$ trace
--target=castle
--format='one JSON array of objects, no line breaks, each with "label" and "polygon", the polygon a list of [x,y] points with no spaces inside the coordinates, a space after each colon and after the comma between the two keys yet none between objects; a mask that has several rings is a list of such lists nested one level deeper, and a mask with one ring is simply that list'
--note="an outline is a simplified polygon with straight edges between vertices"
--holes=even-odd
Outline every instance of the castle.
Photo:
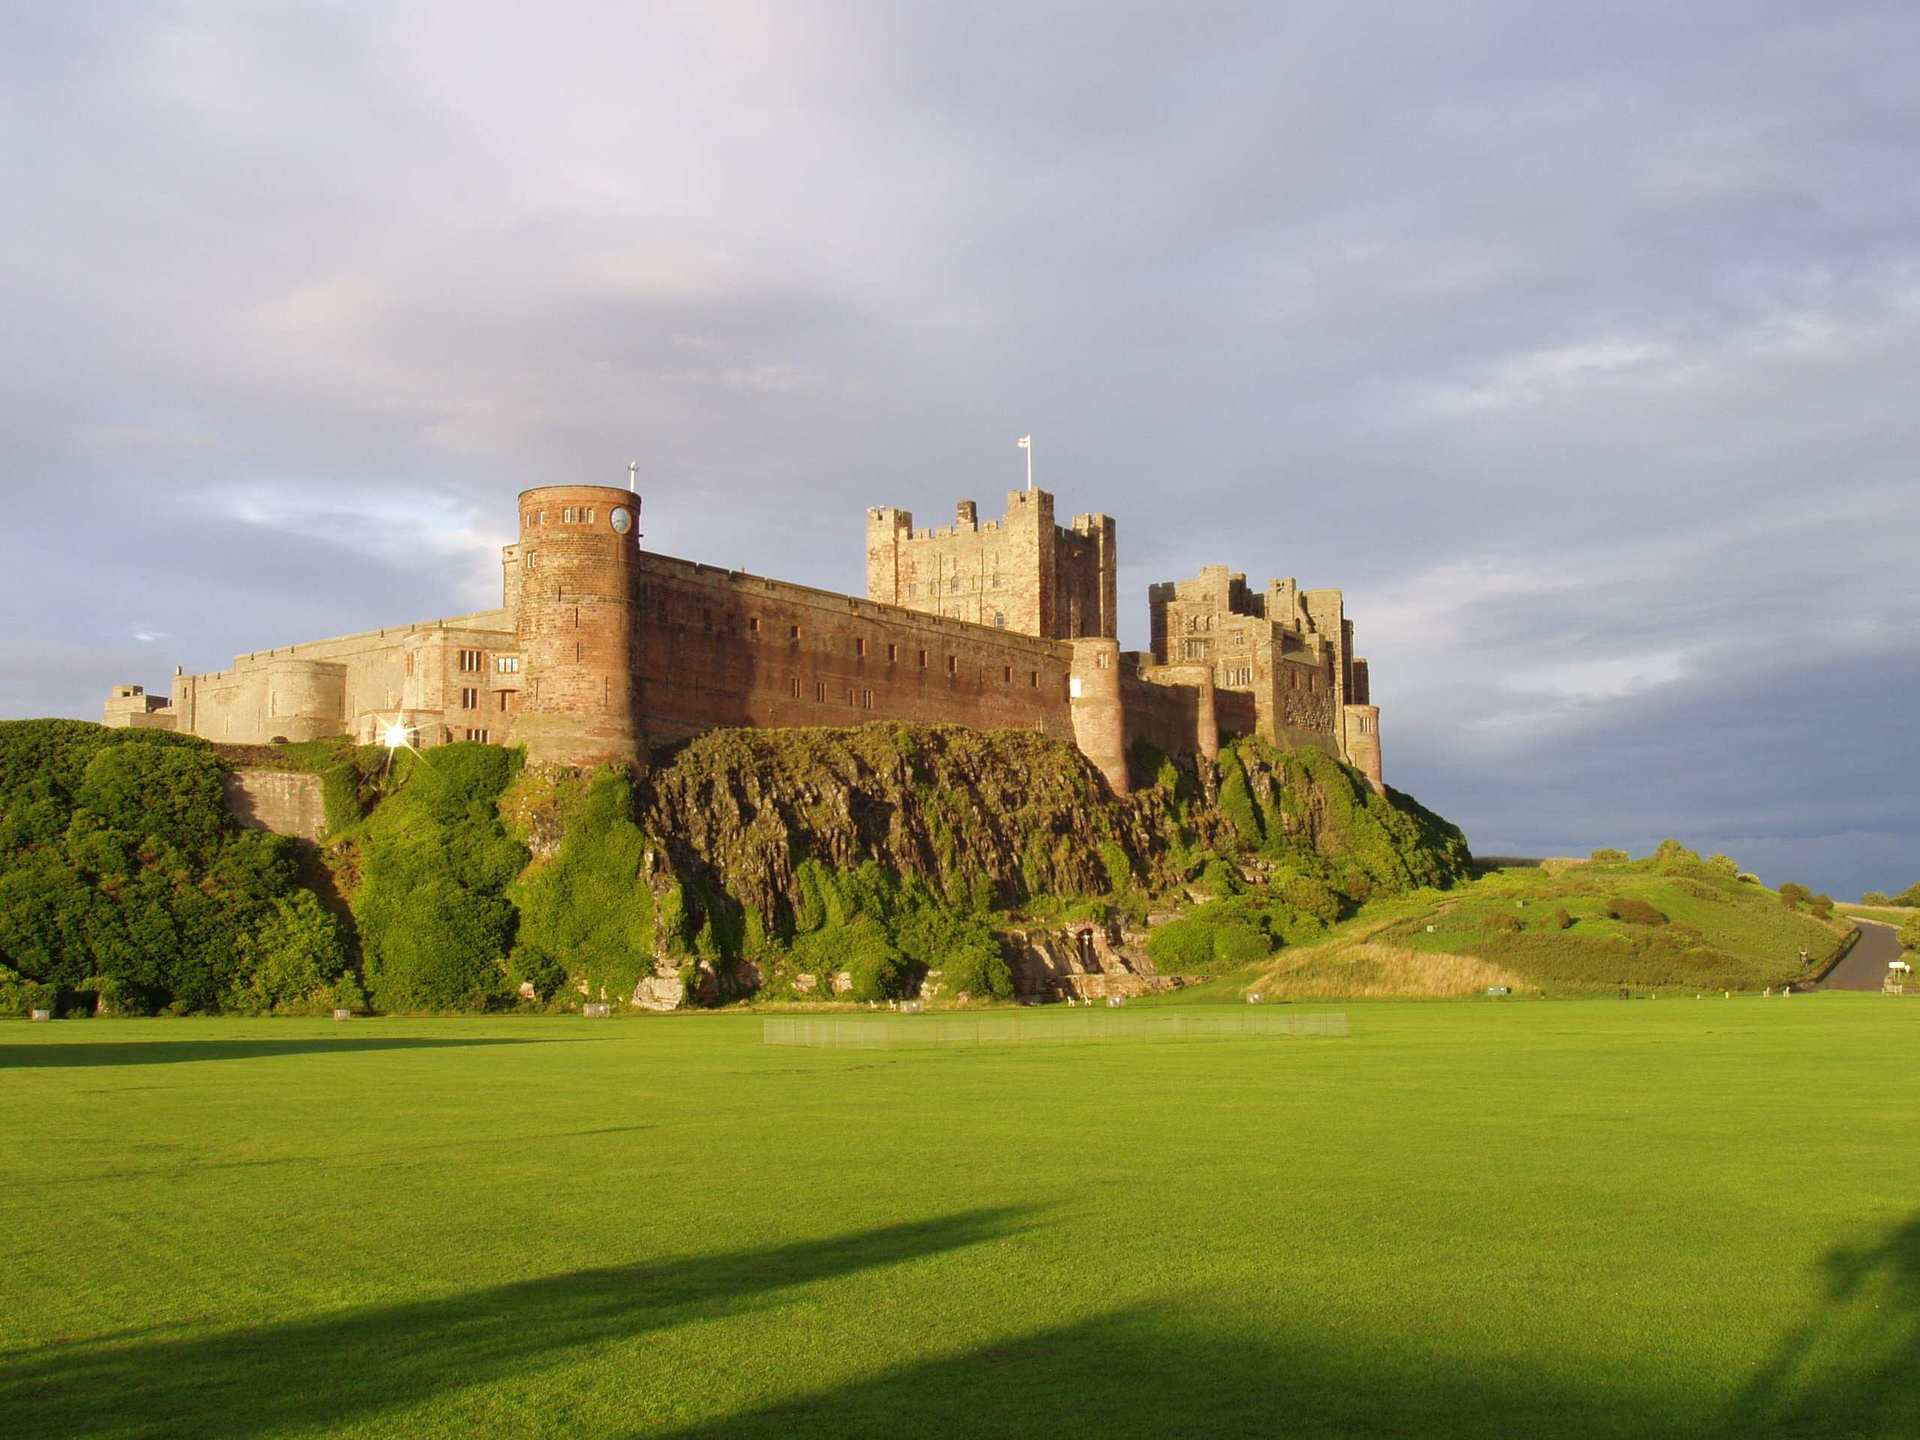
[{"label": "castle", "polygon": [[1288,578],[1256,594],[1223,566],[1150,589],[1152,651],[1123,653],[1117,644],[1115,522],[1105,515],[1082,515],[1059,527],[1048,491],[1010,491],[1003,518],[981,522],[974,501],[961,501],[952,526],[915,530],[911,513],[885,506],[867,511],[867,597],[862,599],[655,554],[639,546],[639,496],[622,488],[560,485],[530,489],[519,496],[519,541],[503,547],[500,608],[248,653],[223,672],[174,676],[166,701],[136,685],[115,686],[105,705],[104,724],[177,730],[217,741],[258,743],[345,735],[372,744],[399,732],[421,746],[457,741],[523,744],[534,762],[645,764],[648,747],[721,727],[841,726],[879,720],[1038,730],[1079,746],[1119,795],[1131,791],[1127,754],[1141,740],[1171,755],[1215,757],[1222,735],[1256,734],[1285,745],[1314,745],[1346,761],[1383,788],[1378,719],[1339,590],[1301,590]]}]

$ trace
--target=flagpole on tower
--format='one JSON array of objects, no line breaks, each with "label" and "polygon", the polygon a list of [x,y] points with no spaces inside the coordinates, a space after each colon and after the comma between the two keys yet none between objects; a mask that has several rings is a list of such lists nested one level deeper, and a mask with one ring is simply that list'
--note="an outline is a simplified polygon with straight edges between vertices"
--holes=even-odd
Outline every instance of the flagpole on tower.
[{"label": "flagpole on tower", "polygon": [[1033,491],[1033,472],[1032,439],[1031,434],[1018,438],[1016,445],[1026,451],[1027,483],[1026,488],[1029,493]]},{"label": "flagpole on tower", "polygon": [[630,461],[628,469],[629,473],[629,492],[637,494],[637,461]]}]

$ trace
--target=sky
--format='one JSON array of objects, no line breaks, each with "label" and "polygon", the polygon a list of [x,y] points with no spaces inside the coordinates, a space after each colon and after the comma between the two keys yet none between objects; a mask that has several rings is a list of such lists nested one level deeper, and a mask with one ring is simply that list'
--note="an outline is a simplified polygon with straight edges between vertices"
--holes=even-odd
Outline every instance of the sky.
[{"label": "sky", "polygon": [[239,651],[491,606],[520,488],[554,482],[622,483],[637,460],[650,548],[844,591],[863,586],[864,507],[894,503],[941,524],[963,496],[992,516],[1024,478],[1023,433],[1062,514],[1103,510],[1118,521],[1123,644],[1146,645],[1146,586],[1210,564],[1342,590],[1372,672],[1388,780],[1462,825],[1481,854],[1554,855],[1677,839],[1843,897],[1920,881],[1920,6],[1889,4],[971,4],[56,4],[0,0],[0,536],[0,717],[97,716],[108,686],[221,667]]}]

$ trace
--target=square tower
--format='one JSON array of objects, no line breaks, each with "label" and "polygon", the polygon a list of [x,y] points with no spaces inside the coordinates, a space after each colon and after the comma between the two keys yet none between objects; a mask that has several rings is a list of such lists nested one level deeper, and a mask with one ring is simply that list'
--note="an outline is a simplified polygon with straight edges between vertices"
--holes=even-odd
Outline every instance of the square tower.
[{"label": "square tower", "polygon": [[1050,639],[1115,638],[1117,579],[1115,529],[1112,517],[1096,514],[1075,516],[1070,529],[1054,524],[1054,496],[1043,490],[1009,492],[1003,518],[981,522],[975,501],[959,501],[953,526],[914,530],[912,513],[891,507],[869,508],[867,530],[867,597],[877,602]]}]

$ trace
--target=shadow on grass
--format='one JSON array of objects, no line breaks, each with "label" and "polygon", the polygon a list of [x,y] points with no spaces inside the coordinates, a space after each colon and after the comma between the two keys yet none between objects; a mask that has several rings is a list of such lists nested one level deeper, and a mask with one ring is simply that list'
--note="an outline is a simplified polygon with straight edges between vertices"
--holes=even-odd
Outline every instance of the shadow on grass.
[{"label": "shadow on grass", "polygon": [[462,1038],[324,1036],[296,1039],[169,1040],[0,1045],[0,1068],[59,1068],[148,1065],[217,1060],[269,1058],[310,1053],[361,1053],[379,1051],[554,1043],[573,1043],[538,1037],[479,1037]]},{"label": "shadow on grass", "polygon": [[1149,1308],[1122,1309],[937,1360],[897,1368],[861,1382],[674,1432],[678,1440],[725,1437],[998,1436],[1021,1434],[1127,1440],[1169,1436],[1445,1436],[1666,1437],[1920,1437],[1920,1216],[1870,1245],[1836,1248],[1821,1263],[1830,1281],[1825,1303],[1787,1335],[1756,1377],[1729,1400],[1714,1376],[1702,1372],[1698,1387],[1663,1388],[1629,1369],[1600,1378],[1580,1358],[1542,1353],[1539,1364],[1520,1367],[1464,1358],[1446,1343],[1419,1354],[1392,1332],[1341,1344],[1323,1332],[1287,1330],[1283,1311],[1254,1331],[1190,1313]]},{"label": "shadow on grass", "polygon": [[1601,1395],[1546,1366],[1530,1373],[1409,1353],[1393,1333],[1356,1344],[1302,1327],[1290,1334],[1278,1316],[1235,1327],[1191,1312],[1143,1307],[1116,1310],[1071,1324],[1037,1330],[947,1358],[893,1370],[861,1383],[674,1432],[676,1440],[717,1440],[721,1437],[885,1437],[927,1434],[949,1439],[1022,1435],[1118,1440],[1160,1440],[1164,1437],[1258,1437],[1645,1436],[1696,1432],[1673,1418],[1672,1408],[1625,1376],[1617,1392]]},{"label": "shadow on grass", "polygon": [[1798,1435],[1920,1436],[1920,1214],[1868,1245],[1836,1247],[1821,1263],[1827,1279],[1826,1305],[1782,1340],[1770,1362],[1736,1400],[1726,1435]]},{"label": "shadow on grass", "polygon": [[1015,1231],[1018,1210],[982,1209],[829,1237],[666,1263],[585,1270],[427,1301],[357,1309],[320,1318],[188,1339],[158,1339],[129,1344],[87,1342],[0,1355],[0,1431],[32,1435],[101,1436],[173,1433],[233,1437],[355,1425],[386,1410],[419,1404],[440,1394],[538,1368],[566,1352],[774,1304],[778,1292],[987,1241]]}]

